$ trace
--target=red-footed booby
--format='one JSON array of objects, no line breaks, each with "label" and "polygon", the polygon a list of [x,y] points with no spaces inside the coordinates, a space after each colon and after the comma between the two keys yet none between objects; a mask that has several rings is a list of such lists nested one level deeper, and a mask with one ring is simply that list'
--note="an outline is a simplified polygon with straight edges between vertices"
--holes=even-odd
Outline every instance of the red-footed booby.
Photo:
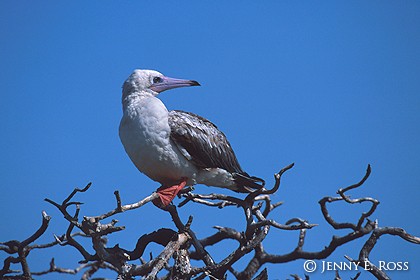
[{"label": "red-footed booby", "polygon": [[162,184],[157,191],[161,200],[154,203],[159,206],[167,206],[184,186],[190,186],[200,184],[231,189],[236,192],[249,193],[264,186],[264,180],[251,176],[242,170],[231,146],[223,133],[212,123],[206,119],[195,114],[177,110],[169,112],[161,100],[157,98],[158,94],[166,90],[181,87],[196,86],[200,85],[197,81],[169,78],[154,70],[135,70],[124,83],[122,93],[123,116],[120,123],[119,135],[126,152],[136,167],[150,178]]}]

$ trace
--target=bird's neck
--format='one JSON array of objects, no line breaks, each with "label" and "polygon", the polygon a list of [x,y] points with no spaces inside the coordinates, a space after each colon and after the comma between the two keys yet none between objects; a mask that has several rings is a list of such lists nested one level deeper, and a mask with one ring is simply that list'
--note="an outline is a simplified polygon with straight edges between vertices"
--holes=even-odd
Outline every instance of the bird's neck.
[{"label": "bird's neck", "polygon": [[140,94],[132,94],[123,99],[123,111],[125,116],[131,119],[145,119],[149,118],[166,119],[167,121],[168,115],[168,111],[167,109],[160,99],[159,99],[152,94],[147,92],[143,92]]},{"label": "bird's neck", "polygon": [[147,100],[149,98],[153,98],[156,96],[151,93],[152,92],[144,91],[134,91],[130,93],[123,92],[122,99],[123,112],[124,111],[126,111],[129,107],[136,106],[143,101]]}]

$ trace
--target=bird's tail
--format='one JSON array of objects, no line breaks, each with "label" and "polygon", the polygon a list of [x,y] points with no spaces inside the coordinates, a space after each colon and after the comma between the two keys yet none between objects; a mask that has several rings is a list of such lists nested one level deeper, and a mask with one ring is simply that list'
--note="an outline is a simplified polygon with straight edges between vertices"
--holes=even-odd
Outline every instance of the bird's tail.
[{"label": "bird's tail", "polygon": [[233,173],[233,177],[238,188],[234,190],[234,191],[242,193],[249,193],[259,189],[263,188],[266,182],[262,179],[254,176],[250,176],[246,173]]}]

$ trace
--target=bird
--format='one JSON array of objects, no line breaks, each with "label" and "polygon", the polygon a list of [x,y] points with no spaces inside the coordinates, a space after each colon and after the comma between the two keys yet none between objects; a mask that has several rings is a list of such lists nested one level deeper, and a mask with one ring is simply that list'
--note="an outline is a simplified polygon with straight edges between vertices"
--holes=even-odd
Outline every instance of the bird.
[{"label": "bird", "polygon": [[265,183],[263,179],[248,174],[242,169],[232,148],[224,133],[219,130],[212,122],[196,114],[178,110],[169,111],[161,100],[157,97],[161,92],[171,89],[183,87],[200,86],[198,82],[194,80],[179,79],[167,77],[157,71],[136,69],[124,82],[122,88],[122,102],[123,114],[119,127],[119,136],[125,150],[131,160],[138,170],[162,185],[157,190],[160,200],[153,202],[159,207],[167,207],[183,187],[199,184],[230,189],[239,193],[249,193],[263,188]]}]

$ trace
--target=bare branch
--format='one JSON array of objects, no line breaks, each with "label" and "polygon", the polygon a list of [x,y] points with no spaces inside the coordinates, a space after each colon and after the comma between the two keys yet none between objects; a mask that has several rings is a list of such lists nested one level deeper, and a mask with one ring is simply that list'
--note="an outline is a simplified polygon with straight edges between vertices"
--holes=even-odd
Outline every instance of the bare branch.
[{"label": "bare branch", "polygon": [[177,240],[172,241],[168,243],[168,244],[162,252],[157,258],[157,260],[153,267],[151,272],[147,275],[145,279],[150,280],[154,280],[158,272],[162,269],[172,255],[184,244],[190,239],[189,235],[186,233],[181,233],[180,235],[179,233]]},{"label": "bare branch", "polygon": [[51,217],[47,215],[45,211],[42,212],[42,223],[38,230],[28,238],[21,242],[14,240],[2,243],[2,245],[8,246],[3,248],[4,251],[10,254],[18,253],[18,257],[8,257],[4,260],[4,264],[2,270],[0,270],[0,278],[9,273],[14,272],[10,268],[10,263],[20,263],[22,268],[22,279],[31,279],[31,274],[29,266],[26,258],[30,251],[28,245],[38,239],[46,230],[49,224]]},{"label": "bare branch", "polygon": [[121,199],[118,191],[114,192],[115,196],[116,196],[117,206],[116,208],[104,214],[98,216],[90,217],[92,218],[99,221],[112,216],[118,213],[121,213],[129,210],[133,210],[139,208],[155,199],[159,198],[159,195],[155,192],[150,195],[147,197],[135,203],[121,206]]},{"label": "bare branch", "polygon": [[[350,199],[350,197],[345,194],[348,191],[362,186],[369,176],[371,172],[370,164],[368,167],[364,176],[361,181],[355,184],[349,186],[343,189],[339,189],[337,192],[341,197],[325,197],[319,201],[320,206],[325,219],[328,223],[336,229],[340,229],[349,228],[355,230],[360,229],[369,216],[373,214],[377,207],[380,201],[368,197],[356,199]],[[329,214],[326,205],[326,203],[334,202],[343,200],[350,204],[366,202],[371,202],[372,204],[371,208],[366,212],[362,213],[358,221],[357,225],[350,223],[339,223],[333,220]]]},{"label": "bare branch", "polygon": [[348,260],[364,268],[369,267],[368,271],[372,274],[378,279],[390,279],[385,272],[381,270],[371,262],[369,260],[369,256],[371,252],[376,244],[379,238],[383,235],[391,235],[398,236],[407,241],[416,244],[420,244],[420,238],[409,234],[404,230],[400,228],[390,227],[385,227],[381,228],[375,228],[369,238],[365,243],[360,252],[358,261],[346,256],[345,256]]},{"label": "bare branch", "polygon": [[[50,218],[44,211],[42,224],[36,232],[23,241],[11,240],[0,244],[0,250],[10,255],[5,259],[0,275],[1,279],[31,279],[32,275],[39,276],[51,273],[82,274],[81,279],[91,279],[96,272],[102,269],[114,270],[118,275],[117,279],[130,280],[135,276],[143,276],[147,279],[156,279],[159,272],[165,268],[168,272],[162,279],[203,279],[207,277],[211,279],[226,279],[228,271],[238,280],[254,280],[268,279],[268,271],[262,267],[267,263],[284,263],[300,259],[326,259],[339,247],[364,236],[370,236],[361,249],[357,261],[345,256],[350,261],[371,265],[369,272],[379,279],[389,279],[385,272],[380,270],[369,261],[369,256],[381,235],[398,236],[404,240],[416,244],[420,244],[420,238],[409,234],[399,227],[379,227],[377,223],[369,219],[376,211],[379,201],[371,197],[351,198],[347,192],[363,186],[372,171],[369,164],[364,176],[358,183],[339,189],[337,197],[327,196],[319,200],[320,208],[326,222],[335,229],[346,229],[351,231],[341,236],[335,235],[328,244],[318,251],[305,251],[305,238],[312,228],[318,225],[301,218],[286,218],[285,224],[267,216],[283,202],[272,202],[271,195],[279,191],[282,175],[295,165],[290,164],[275,174],[275,181],[272,189],[262,188],[249,194],[243,199],[233,196],[218,194],[202,194],[192,193],[193,188],[186,188],[177,194],[184,199],[177,207],[182,207],[191,202],[196,203],[204,207],[216,207],[222,209],[228,206],[242,207],[245,226],[244,232],[224,226],[214,226],[217,232],[201,239],[197,238],[192,226],[193,216],[189,216],[187,223],[181,222],[176,205],[170,205],[162,209],[170,214],[178,232],[168,228],[161,228],[146,234],[142,234],[132,251],[121,247],[117,244],[111,247],[106,244],[108,234],[124,230],[125,226],[117,226],[118,220],[104,221],[114,215],[139,208],[147,203],[159,198],[158,194],[154,193],[132,204],[123,205],[119,191],[114,192],[116,203],[115,208],[103,214],[79,218],[82,202],[72,201],[77,193],[84,193],[91,187],[90,183],[82,189],[76,188],[60,203],[45,199],[49,203],[55,206],[69,223],[65,234],[55,237],[55,241],[44,244],[31,244],[46,231]],[[32,249],[42,249],[52,247],[57,245],[73,247],[85,258],[78,267],[71,269],[57,267],[53,258],[47,270],[31,273],[26,258]],[[270,230],[296,231],[297,239],[295,248],[290,252],[283,252],[268,253],[265,248],[264,241]],[[361,203],[370,203],[371,207],[360,215],[356,223],[346,222],[338,222],[330,215],[327,204],[341,202],[350,204]],[[213,246],[226,239],[236,240],[238,246],[226,253],[219,263],[206,251],[206,246]],[[153,242],[162,245],[165,249],[156,257],[150,256],[150,261],[145,261],[142,256],[148,244]],[[238,271],[232,267],[244,256],[250,253],[254,253],[244,269]],[[78,237],[89,238],[92,247],[88,250],[77,241]],[[196,268],[191,266],[190,259],[202,260],[202,264]],[[17,271],[10,268],[14,264],[20,264],[23,271]],[[174,265],[168,264],[171,257],[175,259]],[[303,279],[295,274],[290,274],[295,279]],[[359,271],[353,279],[357,279],[361,275]],[[141,264],[132,263],[138,259]],[[341,279],[337,272],[336,279]],[[82,231],[73,232],[77,228]],[[304,280],[309,278],[306,274]]]}]

